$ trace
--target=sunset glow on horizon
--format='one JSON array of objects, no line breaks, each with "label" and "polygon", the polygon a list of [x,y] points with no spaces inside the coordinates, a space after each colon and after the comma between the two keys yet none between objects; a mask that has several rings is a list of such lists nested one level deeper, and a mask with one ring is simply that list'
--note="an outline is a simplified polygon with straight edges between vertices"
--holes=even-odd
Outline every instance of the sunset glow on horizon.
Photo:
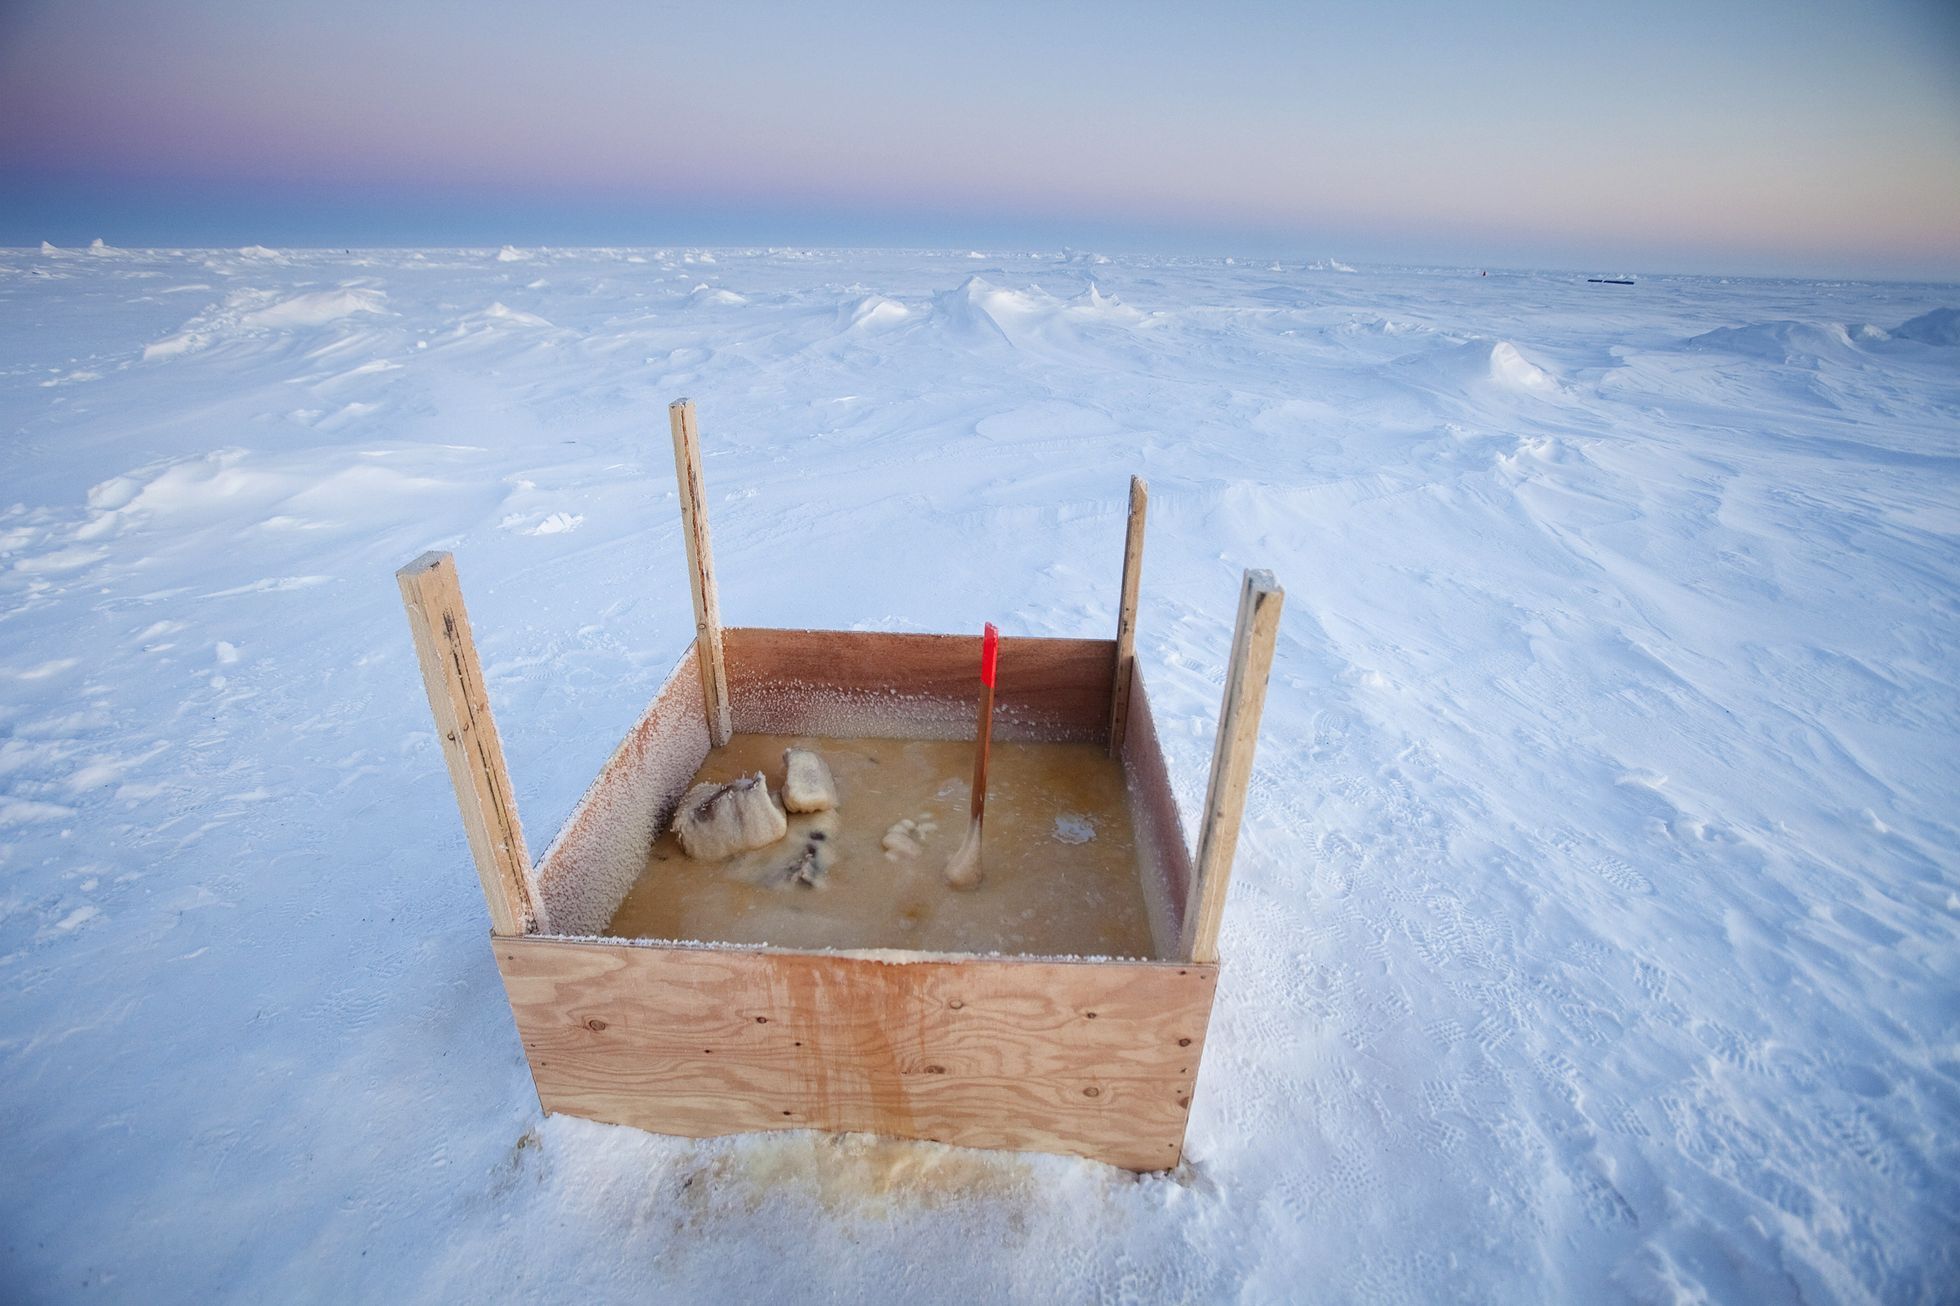
[{"label": "sunset glow on horizon", "polygon": [[1636,6],[1610,19],[1558,5],[999,7],[957,12],[903,5],[687,7],[343,4],[270,8],[224,0],[130,7],[97,1],[10,7],[0,31],[0,242],[355,244],[745,242],[877,244],[1068,243],[1534,265],[1960,278],[1960,22],[1937,5]]}]

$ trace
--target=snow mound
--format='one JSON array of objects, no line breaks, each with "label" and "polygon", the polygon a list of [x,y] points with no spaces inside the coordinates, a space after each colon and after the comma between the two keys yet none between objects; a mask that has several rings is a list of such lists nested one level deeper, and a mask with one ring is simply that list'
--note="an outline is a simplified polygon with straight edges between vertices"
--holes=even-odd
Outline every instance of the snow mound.
[{"label": "snow mound", "polygon": [[1328,259],[1318,260],[1308,266],[1308,270],[1315,271],[1328,271],[1351,274],[1357,272],[1354,267],[1335,259]]},{"label": "snow mound", "polygon": [[209,343],[209,334],[199,331],[188,330],[144,346],[142,358],[146,361],[172,357],[195,351]]},{"label": "snow mound", "polygon": [[1453,344],[1439,343],[1423,351],[1398,358],[1394,364],[1407,382],[1442,393],[1469,394],[1493,390],[1551,398],[1562,391],[1557,377],[1548,369],[1532,361],[1512,342],[1483,338]]},{"label": "snow mound", "polygon": [[710,286],[705,283],[698,283],[688,295],[687,303],[688,307],[715,306],[734,306],[746,304],[748,300],[738,293]]},{"label": "snow mound", "polygon": [[965,332],[980,331],[991,334],[999,333],[998,325],[987,310],[988,301],[999,289],[978,275],[972,275],[955,288],[934,294],[932,302],[932,314],[935,322]]},{"label": "snow mound", "polygon": [[1066,346],[1079,341],[1081,328],[1127,327],[1141,324],[1147,316],[1100,289],[1091,279],[1082,293],[1066,301],[1034,284],[1020,289],[999,286],[976,273],[954,289],[933,296],[932,320],[953,334],[986,339],[999,338],[1017,347],[1028,345]]},{"label": "snow mound", "polygon": [[1084,295],[1071,302],[1068,309],[1069,315],[1077,319],[1088,318],[1127,322],[1138,322],[1144,318],[1144,314],[1111,294],[1105,294],[1098,285],[1091,283]]},{"label": "snow mound", "polygon": [[1813,363],[1822,358],[1839,356],[1858,348],[1859,339],[1872,340],[1871,329],[1839,323],[1817,323],[1781,320],[1718,328],[1690,338],[1685,344],[1692,350],[1728,353],[1756,360],[1785,363]]},{"label": "snow mound", "polygon": [[1338,328],[1342,334],[1366,336],[1391,336],[1432,334],[1432,329],[1417,321],[1378,315],[1352,316]]},{"label": "snow mound", "polygon": [[1011,328],[1028,324],[1030,320],[1053,308],[1053,300],[1046,305],[1040,301],[1047,298],[1036,291],[1017,291],[998,286],[974,274],[954,289],[933,296],[934,319],[959,334],[997,337],[1012,342]]},{"label": "snow mound", "polygon": [[1952,308],[1939,308],[1913,318],[1902,324],[1890,334],[1894,337],[1931,345],[1951,347],[1960,345],[1960,310]]},{"label": "snow mound", "polygon": [[913,317],[912,310],[894,300],[876,294],[865,297],[849,307],[849,327],[854,330],[870,330],[893,325]]},{"label": "snow mound", "polygon": [[1557,390],[1557,383],[1548,372],[1526,359],[1514,345],[1507,341],[1499,341],[1491,348],[1489,358],[1489,373],[1491,380],[1501,385],[1534,392],[1550,392]]},{"label": "snow mound", "polygon": [[254,244],[239,249],[237,253],[242,257],[264,261],[273,261],[284,262],[284,256],[278,251],[262,245]]},{"label": "snow mound", "polygon": [[40,246],[40,253],[45,256],[57,256],[62,252],[58,248],[48,241],[43,240]]},{"label": "snow mound", "polygon": [[239,320],[241,326],[274,328],[317,326],[360,314],[385,314],[386,292],[372,289],[356,288],[300,294],[244,314]]},{"label": "snow mound", "polygon": [[531,254],[509,245],[503,245],[495,256],[496,261],[503,263],[510,263],[530,260]]},{"label": "snow mound", "polygon": [[286,460],[241,448],[228,448],[123,473],[96,484],[88,491],[89,517],[75,537],[91,541],[138,529],[182,529],[222,522],[277,522],[292,529],[334,527],[420,509],[443,488],[437,481],[384,466],[357,463],[326,471],[301,459]]},{"label": "snow mound", "polygon": [[512,308],[499,301],[493,303],[480,314],[480,319],[490,322],[535,327],[550,328],[554,325],[543,317],[521,310]]},{"label": "snow mound", "polygon": [[536,524],[524,530],[524,535],[539,536],[568,533],[577,529],[584,521],[584,515],[560,511],[549,514]]}]

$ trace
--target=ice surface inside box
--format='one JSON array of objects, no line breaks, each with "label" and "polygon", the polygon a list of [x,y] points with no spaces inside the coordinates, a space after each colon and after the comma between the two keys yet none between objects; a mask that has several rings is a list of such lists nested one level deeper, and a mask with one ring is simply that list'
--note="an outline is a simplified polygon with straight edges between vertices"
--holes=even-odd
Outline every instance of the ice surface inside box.
[{"label": "ice surface inside box", "polygon": [[[724,861],[696,861],[685,856],[670,828],[654,841],[643,871],[605,929],[614,937],[712,941],[806,949],[898,949],[939,952],[1156,957],[1122,767],[1096,744],[996,741],[991,753],[984,833],[985,882],[971,893],[949,889],[941,872],[968,832],[972,741],[739,734],[707,755],[694,781],[726,782],[761,771],[773,792],[781,788],[786,747],[810,748],[826,760],[840,797],[835,812],[789,816],[789,836],[774,844]],[[813,846],[822,849],[823,869],[806,885],[793,872]]]}]

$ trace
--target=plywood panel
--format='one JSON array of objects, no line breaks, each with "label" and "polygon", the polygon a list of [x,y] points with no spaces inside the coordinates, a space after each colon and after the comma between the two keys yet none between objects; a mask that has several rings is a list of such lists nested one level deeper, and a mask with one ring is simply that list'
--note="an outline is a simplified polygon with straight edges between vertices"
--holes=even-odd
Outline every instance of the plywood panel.
[{"label": "plywood panel", "polygon": [[1177,1163],[1216,982],[1217,967],[1167,963],[1042,961],[975,958],[897,963],[842,956],[528,938],[497,938],[495,950],[543,1105],[550,1110],[692,1138],[788,1127],[867,1132],[972,1146],[1074,1153],[1142,1171]]},{"label": "plywood panel", "polygon": [[546,928],[560,934],[595,934],[602,930],[646,864],[647,851],[666,824],[678,800],[709,751],[708,726],[695,644],[690,647],[647,709],[600,772],[539,864],[537,878],[545,906]]},{"label": "plywood panel", "polygon": [[1127,720],[1120,752],[1139,858],[1139,873],[1157,956],[1180,958],[1183,916],[1192,877],[1191,856],[1151,712],[1140,668],[1133,668],[1130,693],[1126,707]]},{"label": "plywood panel", "polygon": [[[978,704],[980,636],[733,628],[723,631],[735,731],[830,736],[875,735],[918,738],[971,738]],[[1114,687],[1115,641],[1018,637],[1001,638],[994,731],[999,738],[1102,743],[1107,740],[1107,714]]]}]

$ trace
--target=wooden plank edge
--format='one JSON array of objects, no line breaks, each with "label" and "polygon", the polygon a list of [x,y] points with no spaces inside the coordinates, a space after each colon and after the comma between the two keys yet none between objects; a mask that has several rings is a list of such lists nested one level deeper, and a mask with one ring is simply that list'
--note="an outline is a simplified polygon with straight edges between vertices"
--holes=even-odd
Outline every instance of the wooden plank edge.
[{"label": "wooden plank edge", "polygon": [[1101,966],[1133,966],[1195,973],[1218,970],[1219,962],[1197,962],[1172,958],[1141,958],[1088,955],[1066,955],[944,952],[897,949],[844,949],[830,950],[729,943],[707,940],[632,938],[603,935],[557,934],[547,932],[503,933],[492,931],[492,944],[515,943],[530,945],[600,949],[625,948],[710,954],[745,954],[833,960],[838,959],[893,965],[982,963]]},{"label": "wooden plank edge", "polygon": [[681,398],[669,405],[670,423],[689,576],[705,712],[712,746],[724,745],[731,735],[729,695],[706,496],[695,413],[691,399]]},{"label": "wooden plank edge", "polygon": [[494,930],[520,932],[533,926],[542,912],[515,799],[452,554],[428,550],[395,572],[442,755]]},{"label": "wooden plank edge", "polygon": [[1120,753],[1128,723],[1128,709],[1135,664],[1134,648],[1148,495],[1146,482],[1133,474],[1130,483],[1130,497],[1120,595],[1114,669],[1114,686],[1111,703],[1108,750],[1113,757]]},{"label": "wooden plank edge", "polygon": [[1181,954],[1198,962],[1217,961],[1217,942],[1242,820],[1285,595],[1269,570],[1253,569],[1244,572],[1240,603],[1224,691],[1190,895],[1183,923]]}]

